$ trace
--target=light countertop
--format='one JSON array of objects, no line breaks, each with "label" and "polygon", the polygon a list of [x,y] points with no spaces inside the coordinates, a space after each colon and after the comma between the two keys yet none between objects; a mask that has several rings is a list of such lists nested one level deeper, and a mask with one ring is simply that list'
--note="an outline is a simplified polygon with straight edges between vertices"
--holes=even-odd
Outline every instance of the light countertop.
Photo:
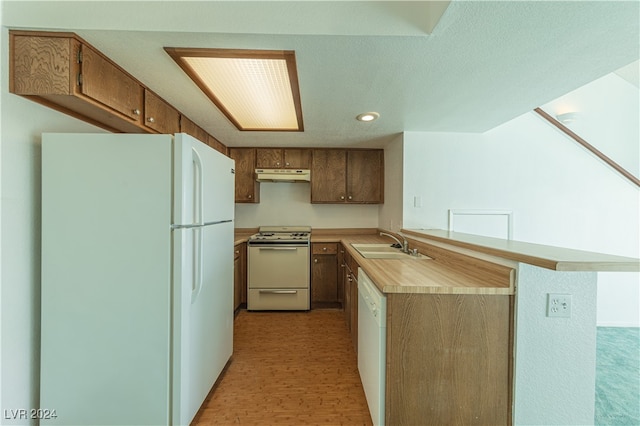
[{"label": "light countertop", "polygon": [[418,237],[422,240],[430,240],[448,244],[458,247],[498,257],[558,271],[619,271],[640,272],[640,259],[557,247],[489,237],[443,230],[430,230],[416,229],[402,231],[406,236]]},{"label": "light countertop", "polygon": [[[439,258],[401,259],[367,259],[361,256],[357,250],[350,245],[354,243],[394,243],[389,238],[381,237],[377,234],[363,234],[359,235],[341,234],[320,234],[316,235],[312,232],[312,243],[341,242],[363,270],[383,293],[479,294],[509,295],[514,293],[513,279],[514,275],[513,269],[495,264],[490,272],[485,268],[463,268],[457,267]],[[473,259],[473,262],[487,263]]]}]

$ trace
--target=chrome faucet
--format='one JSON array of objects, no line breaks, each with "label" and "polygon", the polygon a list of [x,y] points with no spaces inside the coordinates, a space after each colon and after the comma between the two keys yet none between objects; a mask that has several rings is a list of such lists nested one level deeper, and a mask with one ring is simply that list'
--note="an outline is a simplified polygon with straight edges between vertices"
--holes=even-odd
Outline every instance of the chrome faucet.
[{"label": "chrome faucet", "polygon": [[380,232],[380,236],[387,236],[393,239],[397,242],[398,245],[400,245],[403,253],[409,253],[408,242],[400,233],[399,235],[403,238],[403,242],[401,242],[398,238],[393,235],[384,232]]}]

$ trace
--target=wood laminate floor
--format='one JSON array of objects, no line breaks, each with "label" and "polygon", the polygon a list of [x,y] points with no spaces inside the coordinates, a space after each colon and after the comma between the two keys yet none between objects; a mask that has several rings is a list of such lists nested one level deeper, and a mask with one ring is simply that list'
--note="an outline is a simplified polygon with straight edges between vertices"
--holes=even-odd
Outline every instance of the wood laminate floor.
[{"label": "wood laminate floor", "polygon": [[314,310],[307,312],[253,312],[241,311],[236,317],[234,327],[234,353],[226,371],[194,419],[192,425],[368,425],[372,424],[357,368],[357,359],[342,312],[338,310]]}]

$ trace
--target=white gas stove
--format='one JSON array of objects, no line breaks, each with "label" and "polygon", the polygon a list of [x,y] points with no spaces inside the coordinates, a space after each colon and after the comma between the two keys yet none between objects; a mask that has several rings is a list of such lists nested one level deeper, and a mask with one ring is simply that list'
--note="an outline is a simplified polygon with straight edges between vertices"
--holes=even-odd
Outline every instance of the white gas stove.
[{"label": "white gas stove", "polygon": [[310,310],[310,243],[311,227],[299,226],[264,226],[259,228],[259,232],[250,237],[248,244],[248,287],[247,310]]},{"label": "white gas stove", "polygon": [[249,245],[261,245],[284,244],[291,245],[295,244],[300,245],[309,245],[311,232],[311,227],[305,226],[261,226],[257,234],[252,235],[249,239]]}]

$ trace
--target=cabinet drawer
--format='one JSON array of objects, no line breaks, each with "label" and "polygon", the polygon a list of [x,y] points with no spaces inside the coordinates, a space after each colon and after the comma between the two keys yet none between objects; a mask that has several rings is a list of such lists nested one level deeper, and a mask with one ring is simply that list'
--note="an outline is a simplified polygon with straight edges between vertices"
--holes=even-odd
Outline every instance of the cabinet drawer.
[{"label": "cabinet drawer", "polygon": [[309,310],[309,289],[249,289],[247,305],[247,310]]},{"label": "cabinet drawer", "polygon": [[312,246],[312,253],[315,254],[337,254],[337,243],[313,243]]}]

